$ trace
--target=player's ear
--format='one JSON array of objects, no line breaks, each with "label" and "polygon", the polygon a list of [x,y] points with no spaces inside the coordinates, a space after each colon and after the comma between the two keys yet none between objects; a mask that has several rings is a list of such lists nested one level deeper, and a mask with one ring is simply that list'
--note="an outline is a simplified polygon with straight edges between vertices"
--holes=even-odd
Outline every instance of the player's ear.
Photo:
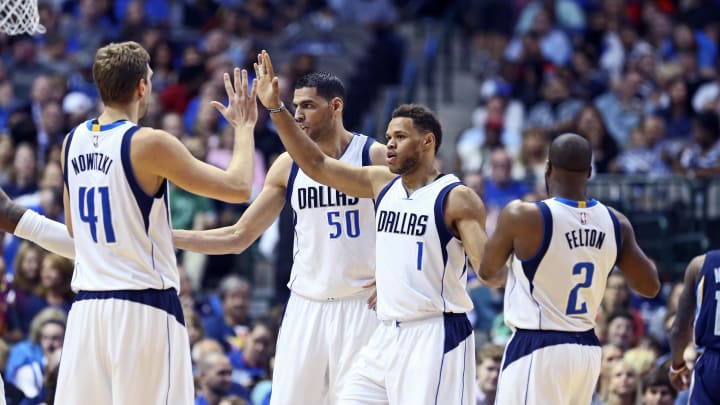
[{"label": "player's ear", "polygon": [[435,136],[432,132],[426,132],[424,138],[423,142],[424,146],[433,148],[434,150],[435,141],[436,143]]},{"label": "player's ear", "polygon": [[338,111],[340,112],[343,110],[344,104],[342,99],[338,97],[334,97],[331,101],[330,103],[334,111]]}]

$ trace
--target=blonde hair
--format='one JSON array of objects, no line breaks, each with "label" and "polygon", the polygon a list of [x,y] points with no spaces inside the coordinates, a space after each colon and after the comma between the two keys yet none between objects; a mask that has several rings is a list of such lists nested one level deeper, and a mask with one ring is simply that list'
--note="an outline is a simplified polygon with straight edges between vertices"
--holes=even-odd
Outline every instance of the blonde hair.
[{"label": "blonde hair", "polygon": [[128,103],[132,100],[135,89],[139,81],[148,79],[150,55],[139,43],[132,41],[118,43],[111,43],[98,49],[96,53],[93,65],[93,76],[101,98],[104,104],[117,103]]},{"label": "blonde hair", "polygon": [[624,361],[632,366],[639,378],[648,373],[653,367],[657,359],[655,353],[646,348],[633,348],[626,351],[623,357]]},{"label": "blonde hair", "polygon": [[55,323],[61,325],[65,330],[67,321],[67,315],[64,310],[56,307],[47,307],[39,312],[32,320],[30,326],[29,340],[34,343],[39,344],[41,330],[47,323]]}]

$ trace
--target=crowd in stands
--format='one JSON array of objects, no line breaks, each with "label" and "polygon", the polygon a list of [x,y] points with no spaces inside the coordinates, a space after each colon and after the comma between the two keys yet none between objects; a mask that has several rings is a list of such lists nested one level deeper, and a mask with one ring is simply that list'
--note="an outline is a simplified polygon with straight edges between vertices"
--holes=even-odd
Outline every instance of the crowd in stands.
[{"label": "crowd in stands", "polygon": [[[594,173],[642,174],[649,178],[678,173],[701,181],[720,174],[720,81],[717,44],[720,36],[720,3],[716,0],[461,0],[445,2],[376,0],[359,2],[348,0],[39,0],[39,13],[46,35],[0,36],[0,185],[13,199],[53,219],[63,222],[60,147],[67,131],[102,110],[90,71],[96,47],[109,41],[138,40],[151,54],[154,100],[141,123],[166,130],[180,139],[196,157],[223,168],[230,162],[232,133],[208,102],[224,98],[222,75],[236,65],[250,70],[258,50],[268,48],[279,61],[285,104],[291,106],[291,83],[303,73],[334,66],[348,88],[345,126],[358,130],[383,87],[399,83],[408,41],[399,33],[396,23],[425,16],[436,17],[455,7],[455,41],[468,51],[468,65],[477,79],[477,106],[454,146],[457,155],[455,171],[482,197],[488,211],[488,232],[492,232],[500,209],[512,199],[539,199],[545,196],[544,171],[548,145],[555,136],[571,130],[587,137],[593,145]],[[198,404],[266,404],[270,393],[274,349],[292,256],[292,213],[286,208],[272,231],[241,256],[207,256],[178,252],[182,283],[181,296],[190,337]],[[6,234],[0,261],[1,279],[0,363],[9,400],[26,404],[51,402],[65,325],[73,294],[69,287],[74,263]],[[684,397],[667,383],[667,334],[682,286],[669,280],[659,297],[648,301],[632,295],[622,274],[612,273],[598,318],[598,335],[603,343],[603,367],[595,404],[669,404]],[[488,289],[472,278],[468,283],[475,306],[472,316],[478,342],[478,404],[492,403],[503,347],[510,334],[502,319],[502,290]],[[170,201],[174,229],[206,229],[233,224],[246,206],[218,202],[172,187]],[[255,132],[256,153],[255,190],[262,188],[266,168],[283,149],[263,108]],[[262,259],[270,262],[276,286],[270,310],[253,312],[255,269]],[[697,355],[690,346],[685,356],[690,367]]]}]

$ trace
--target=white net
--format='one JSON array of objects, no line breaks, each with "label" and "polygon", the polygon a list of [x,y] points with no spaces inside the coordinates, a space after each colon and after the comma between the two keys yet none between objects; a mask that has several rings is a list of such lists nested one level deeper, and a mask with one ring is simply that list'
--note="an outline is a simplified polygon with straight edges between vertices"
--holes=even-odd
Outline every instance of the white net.
[{"label": "white net", "polygon": [[45,33],[45,28],[40,24],[37,4],[37,0],[0,0],[0,31],[10,35],[31,34],[29,35]]}]

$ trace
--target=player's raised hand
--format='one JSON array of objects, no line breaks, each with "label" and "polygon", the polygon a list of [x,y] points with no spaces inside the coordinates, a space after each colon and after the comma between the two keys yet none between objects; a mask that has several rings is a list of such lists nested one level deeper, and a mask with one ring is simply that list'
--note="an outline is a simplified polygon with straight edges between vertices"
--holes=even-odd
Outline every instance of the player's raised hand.
[{"label": "player's raised hand", "polygon": [[212,101],[211,105],[216,108],[233,127],[246,126],[254,126],[257,120],[258,115],[256,97],[256,80],[253,81],[252,90],[249,87],[247,70],[243,69],[235,68],[233,73],[235,82],[231,83],[229,74],[224,73],[224,83],[228,99],[228,105],[226,106],[217,101]]},{"label": "player's raised hand", "polygon": [[377,297],[376,282],[374,278],[373,280],[366,284],[361,287],[368,289],[372,289],[372,293],[368,299],[367,302],[369,310],[370,309],[376,311],[377,305]]},{"label": "player's raised hand", "polygon": [[281,103],[279,91],[279,86],[278,77],[275,76],[270,56],[264,49],[258,56],[258,62],[253,64],[256,73],[257,87],[257,94],[260,101],[267,109],[275,109],[280,107]]}]

